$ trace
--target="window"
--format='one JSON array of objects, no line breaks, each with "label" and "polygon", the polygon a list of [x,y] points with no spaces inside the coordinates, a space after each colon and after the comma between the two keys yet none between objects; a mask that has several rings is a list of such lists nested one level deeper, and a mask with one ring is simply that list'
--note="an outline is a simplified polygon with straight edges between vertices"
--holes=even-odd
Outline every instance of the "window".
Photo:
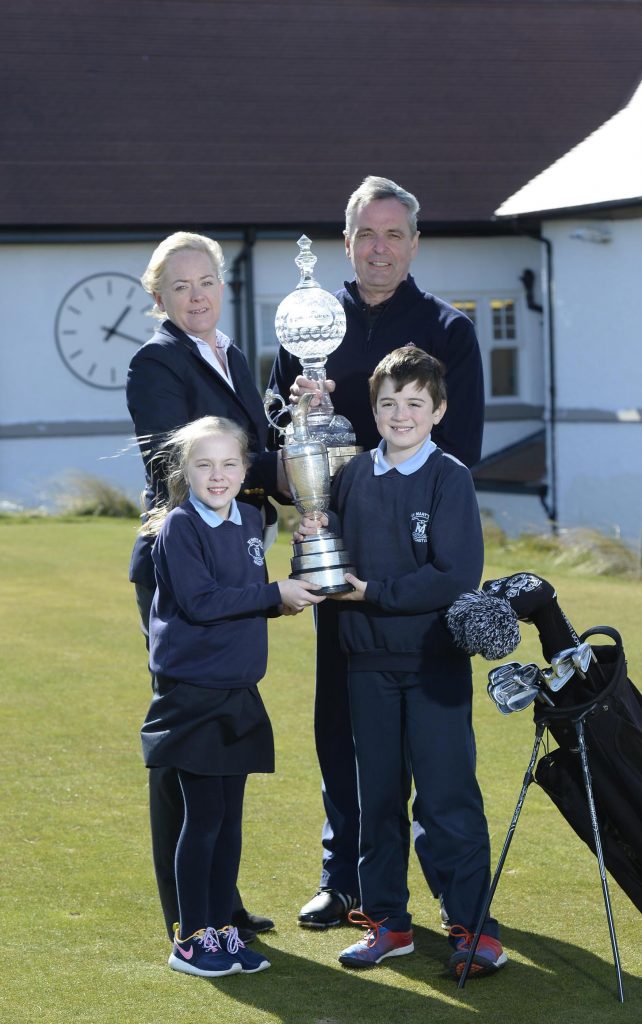
[{"label": "window", "polygon": [[519,354],[520,348],[516,298],[470,297],[465,299],[459,298],[449,299],[450,303],[469,317],[475,326],[480,343],[485,369],[487,397],[491,399],[519,398]]},{"label": "window", "polygon": [[275,331],[275,317],[280,300],[261,300],[259,304],[257,330],[257,361],[256,374],[259,390],[263,393],[268,385],[271,371],[279,346]]}]

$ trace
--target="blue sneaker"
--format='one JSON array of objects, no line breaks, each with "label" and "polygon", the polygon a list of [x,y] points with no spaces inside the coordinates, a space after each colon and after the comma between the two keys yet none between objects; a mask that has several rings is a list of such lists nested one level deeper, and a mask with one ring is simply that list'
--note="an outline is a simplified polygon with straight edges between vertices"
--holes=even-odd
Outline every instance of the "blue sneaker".
[{"label": "blue sneaker", "polygon": [[227,926],[218,932],[219,942],[224,945],[228,954],[238,966],[238,970],[244,973],[255,973],[268,969],[271,965],[265,956],[248,948],[238,935],[238,929],[232,926]]},{"label": "blue sneaker", "polygon": [[358,968],[373,967],[388,957],[404,955],[414,952],[413,934],[412,930],[404,931],[393,931],[385,927],[382,922],[374,922],[367,915],[355,910],[348,915],[348,920],[354,923],[359,923],[368,929],[360,941],[344,949],[339,956],[339,962],[345,966]]},{"label": "blue sneaker", "polygon": [[[468,976],[470,978],[484,977],[495,972],[505,965],[508,959],[499,940],[491,936],[481,934],[473,958]],[[454,978],[459,979],[464,969],[475,934],[462,926],[454,925],[449,930],[449,938],[456,940],[455,950],[449,960],[448,967]]]},{"label": "blue sneaker", "polygon": [[178,927],[176,925],[172,952],[168,960],[168,965],[174,970],[188,974],[205,977],[218,977],[240,972],[242,968],[238,961],[222,948],[216,930],[210,927],[198,931],[186,939],[180,939]]}]

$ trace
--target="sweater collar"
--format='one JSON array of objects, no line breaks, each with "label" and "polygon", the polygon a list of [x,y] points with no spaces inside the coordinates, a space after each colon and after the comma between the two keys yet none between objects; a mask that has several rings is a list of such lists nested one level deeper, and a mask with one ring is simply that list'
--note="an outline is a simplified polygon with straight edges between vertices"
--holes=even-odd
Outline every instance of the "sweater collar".
[{"label": "sweater collar", "polygon": [[388,463],[385,456],[386,450],[386,443],[383,439],[377,448],[371,452],[375,476],[380,476],[394,469],[398,471],[401,475],[408,476],[412,474],[422,467],[437,447],[429,435],[418,451],[408,459],[393,466]]},{"label": "sweater collar", "polygon": [[189,501],[203,521],[207,523],[210,527],[215,528],[226,522],[230,522],[236,525],[242,525],[242,521],[239,509],[235,499],[232,499],[229,516],[225,519],[218,515],[216,511],[208,507],[197,498],[190,488],[189,497]]}]

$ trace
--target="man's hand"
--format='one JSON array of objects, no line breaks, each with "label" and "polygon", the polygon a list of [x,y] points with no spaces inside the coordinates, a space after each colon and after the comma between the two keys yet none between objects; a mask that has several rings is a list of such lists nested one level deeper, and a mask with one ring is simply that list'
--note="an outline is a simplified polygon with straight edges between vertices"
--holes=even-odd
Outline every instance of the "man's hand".
[{"label": "man's hand", "polygon": [[[291,404],[296,404],[304,393],[309,392],[316,393],[311,402],[311,407],[319,406],[321,399],[321,387],[320,382],[312,380],[304,376],[298,375],[291,387],[290,394],[290,400]],[[336,386],[334,381],[330,380],[325,380],[324,385],[328,393],[332,393]]]}]

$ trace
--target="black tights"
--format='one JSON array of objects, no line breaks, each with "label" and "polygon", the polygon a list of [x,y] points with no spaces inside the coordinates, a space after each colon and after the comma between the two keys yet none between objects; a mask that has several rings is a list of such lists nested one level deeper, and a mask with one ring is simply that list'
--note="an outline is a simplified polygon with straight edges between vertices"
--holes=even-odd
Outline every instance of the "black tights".
[{"label": "black tights", "polygon": [[176,880],[180,913],[180,936],[185,939],[204,926],[212,926],[218,929],[230,924],[241,852],[242,813],[244,790],[247,776],[210,776],[198,775],[179,769],[178,773],[185,809],[184,821],[176,851]]}]

